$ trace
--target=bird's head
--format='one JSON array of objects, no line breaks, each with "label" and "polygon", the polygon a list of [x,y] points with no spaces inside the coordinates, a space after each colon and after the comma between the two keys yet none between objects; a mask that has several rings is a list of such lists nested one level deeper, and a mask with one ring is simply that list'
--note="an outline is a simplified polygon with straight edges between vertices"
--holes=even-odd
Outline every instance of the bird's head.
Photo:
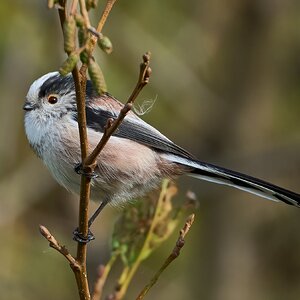
[{"label": "bird's head", "polygon": [[73,79],[71,75],[62,76],[57,72],[51,72],[41,77],[32,83],[27,94],[25,103],[23,108],[26,112],[26,115],[34,116],[42,120],[46,120],[51,118],[53,122],[54,121],[62,117],[70,111],[74,111],[76,107],[74,83]]}]

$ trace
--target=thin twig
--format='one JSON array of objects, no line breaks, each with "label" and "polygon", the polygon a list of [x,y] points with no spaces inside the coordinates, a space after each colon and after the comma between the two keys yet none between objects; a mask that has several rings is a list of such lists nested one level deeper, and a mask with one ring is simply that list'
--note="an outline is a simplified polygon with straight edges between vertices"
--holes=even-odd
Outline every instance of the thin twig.
[{"label": "thin twig", "polygon": [[94,289],[92,297],[92,300],[101,300],[102,295],[103,293],[103,289],[108,276],[111,270],[112,266],[116,260],[116,258],[120,255],[117,252],[113,254],[108,262],[104,267],[104,265],[100,265],[98,269],[98,275],[94,285]]},{"label": "thin twig", "polygon": [[61,8],[59,10],[58,8],[59,19],[60,17],[60,22],[62,30],[63,30],[63,26],[64,22],[66,19],[67,14],[66,9],[66,0],[59,0],[59,4]]},{"label": "thin twig", "polygon": [[39,228],[41,234],[48,240],[49,244],[49,246],[56,250],[64,256],[68,261],[73,269],[80,269],[80,265],[78,264],[76,260],[69,252],[65,246],[61,246],[59,243],[46,227],[42,225],[40,225]]},{"label": "thin twig", "polygon": [[86,5],[85,0],[79,0],[80,10],[85,22],[85,24],[87,28],[91,27],[91,26],[88,13],[86,7]]},{"label": "thin twig", "polygon": [[108,16],[113,6],[116,1],[117,0],[108,0],[106,4],[106,6],[103,12],[97,27],[97,31],[98,33],[102,32],[103,27],[106,22]]},{"label": "thin twig", "polygon": [[188,217],[188,218],[185,223],[184,227],[180,230],[179,236],[176,243],[175,247],[174,247],[172,252],[166,260],[162,266],[146,286],[145,286],[136,299],[137,300],[142,300],[151,288],[157,281],[164,270],[180,255],[180,252],[185,243],[184,239],[186,235],[189,231],[194,221],[194,214],[193,214]]},{"label": "thin twig", "polygon": [[144,86],[149,82],[149,78],[151,74],[151,68],[149,67],[150,61],[150,54],[148,51],[143,57],[143,62],[140,66],[140,72],[139,76],[138,81],[135,88],[124,106],[121,110],[118,116],[115,120],[111,119],[108,120],[102,137],[97,145],[90,155],[88,156],[84,162],[84,168],[88,167],[89,168],[94,168],[96,160],[101,151],[108,141],[110,137],[116,130],[120,125],[126,116],[128,112],[132,109],[133,104],[138,95]]},{"label": "thin twig", "polygon": [[73,0],[71,6],[70,11],[70,15],[75,15],[77,10],[78,2],[78,0]]},{"label": "thin twig", "polygon": [[[100,34],[106,22],[108,16],[116,0],[107,0],[107,2],[102,14],[102,15],[98,24],[97,29],[95,29],[91,26],[89,20],[87,24],[86,24],[88,29],[93,32],[93,33],[90,38],[90,43],[91,41],[89,48],[89,52],[92,53],[94,49],[98,39],[99,35],[95,34],[97,33]],[[87,67],[87,63],[83,63],[80,70],[80,73],[86,72]],[[81,0],[79,1],[83,1],[84,2],[85,1]]]}]

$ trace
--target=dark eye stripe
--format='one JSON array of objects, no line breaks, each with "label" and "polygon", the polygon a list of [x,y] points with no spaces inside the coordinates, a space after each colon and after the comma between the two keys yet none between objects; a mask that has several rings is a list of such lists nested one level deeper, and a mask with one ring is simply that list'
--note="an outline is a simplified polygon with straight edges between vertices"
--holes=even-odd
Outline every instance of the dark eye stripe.
[{"label": "dark eye stripe", "polygon": [[[59,94],[57,95],[67,94],[74,91],[75,88],[74,85],[73,79],[71,75],[65,76],[64,77],[59,74],[58,74],[49,78],[44,82],[40,88],[39,95],[38,93],[39,98],[42,98],[50,94]],[[88,98],[97,97],[98,95],[96,91],[94,89],[91,81],[89,80],[87,81],[86,90],[86,94]]]},{"label": "dark eye stripe", "polygon": [[47,96],[45,95],[54,94],[61,94],[61,91],[65,93],[73,90],[74,89],[74,85],[73,81],[72,76],[67,76],[63,77],[58,74],[47,79],[42,85],[40,89],[39,94],[38,96],[41,98]]}]

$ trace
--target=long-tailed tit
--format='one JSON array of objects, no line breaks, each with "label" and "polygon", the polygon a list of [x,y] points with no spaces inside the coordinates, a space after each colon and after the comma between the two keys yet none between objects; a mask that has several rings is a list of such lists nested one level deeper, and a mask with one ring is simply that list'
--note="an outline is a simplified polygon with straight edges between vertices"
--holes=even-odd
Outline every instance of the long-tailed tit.
[{"label": "long-tailed tit", "polygon": [[[185,174],[201,179],[221,184],[228,185],[271,200],[280,201],[299,207],[300,203],[300,195],[253,177],[210,164],[199,161],[186,151],[175,144],[154,128],[142,120],[131,111],[115,133],[110,139],[97,159],[97,166],[95,171],[98,176],[92,180],[91,199],[101,201],[102,203],[97,213],[108,203],[117,205],[121,202],[140,197],[156,187],[164,177],[174,177]],[[78,194],[80,189],[80,178],[73,169],[81,160],[74,83],[71,75],[63,77],[56,72],[52,72],[41,77],[32,84],[28,92],[24,106],[25,114],[25,131],[30,144],[35,152],[43,161],[59,184],[71,191]],[[110,95],[106,94],[99,96],[93,88],[92,83],[88,80],[86,92],[86,109],[88,133],[89,150],[93,150],[101,137],[108,118],[116,118],[123,105]]]}]

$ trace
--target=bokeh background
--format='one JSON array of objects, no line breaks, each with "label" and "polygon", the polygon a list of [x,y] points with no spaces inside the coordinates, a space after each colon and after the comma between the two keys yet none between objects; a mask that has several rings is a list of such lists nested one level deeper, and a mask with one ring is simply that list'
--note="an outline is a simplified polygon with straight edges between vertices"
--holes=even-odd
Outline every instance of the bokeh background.
[{"label": "bokeh background", "polygon": [[[201,159],[254,175],[290,189],[300,192],[300,136],[300,2],[296,0],[201,0],[179,1],[164,0],[124,1],[119,0],[103,30],[113,41],[114,51],[109,57],[96,50],[96,58],[102,66],[110,92],[122,101],[126,100],[136,81],[141,54],[148,50],[152,52],[152,81],[140,95],[139,101],[156,100],[152,110],[142,117],[162,132]],[[50,248],[38,232],[38,224],[44,224],[72,251],[75,247],[71,234],[77,222],[77,197],[69,194],[54,181],[40,161],[31,152],[24,134],[22,105],[29,86],[33,80],[45,73],[58,69],[64,58],[60,28],[56,11],[46,9],[46,1],[0,1],[0,88],[1,92],[0,111],[0,208],[0,298],[13,300],[26,299],[78,299],[73,275],[64,259]],[[148,298],[153,299],[210,299],[214,300],[257,299],[300,299],[300,212],[296,208],[263,200],[236,190],[201,182],[191,178],[183,178],[178,181],[182,197],[188,188],[196,193],[200,202],[195,222],[181,256],[165,273]],[[109,207],[93,227],[97,240],[89,245],[89,268],[92,279],[95,275],[96,266],[108,260],[110,237],[114,221],[121,211]],[[176,235],[142,266],[132,284],[127,299],[134,299],[141,287],[151,276],[171,250],[176,239]],[[98,8],[94,14],[96,22],[101,12]]]}]

